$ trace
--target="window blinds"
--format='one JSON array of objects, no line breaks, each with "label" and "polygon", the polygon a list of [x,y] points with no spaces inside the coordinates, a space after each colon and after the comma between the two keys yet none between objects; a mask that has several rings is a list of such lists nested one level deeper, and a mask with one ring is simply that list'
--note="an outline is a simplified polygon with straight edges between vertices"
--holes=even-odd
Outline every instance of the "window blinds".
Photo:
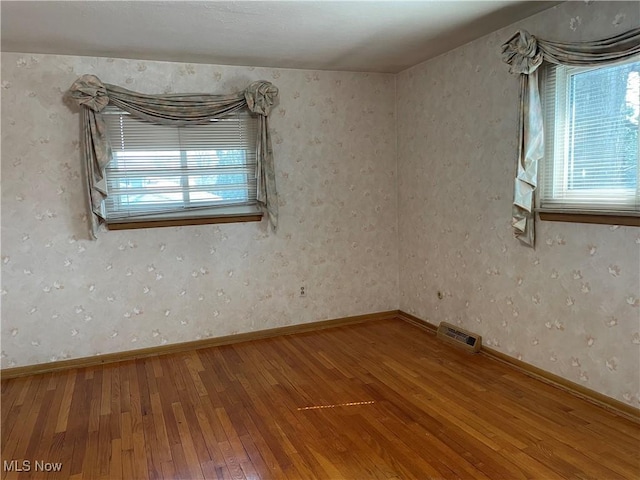
[{"label": "window blinds", "polygon": [[545,157],[541,170],[540,211],[562,211],[592,213],[640,213],[640,200],[638,172],[639,148],[638,144],[640,107],[640,61],[636,60],[611,66],[595,68],[571,67],[551,65],[546,68],[542,92],[545,117]]},{"label": "window blinds", "polygon": [[187,216],[197,216],[201,210],[219,207],[255,204],[256,195],[256,155],[257,119],[246,111],[236,112],[203,125],[181,127],[151,124],[137,119],[125,112],[110,106],[104,111],[113,157],[106,170],[107,188],[108,195],[105,204],[107,220],[127,219],[149,215],[182,212]]}]

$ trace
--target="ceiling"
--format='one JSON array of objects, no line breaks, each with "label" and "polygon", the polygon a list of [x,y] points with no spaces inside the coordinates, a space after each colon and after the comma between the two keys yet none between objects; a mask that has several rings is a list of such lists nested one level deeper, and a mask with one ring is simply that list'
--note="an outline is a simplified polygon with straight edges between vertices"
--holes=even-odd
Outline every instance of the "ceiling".
[{"label": "ceiling", "polygon": [[4,1],[0,2],[1,16],[1,49],[5,52],[59,54],[235,65],[267,66],[271,67],[396,73],[559,3],[532,1],[265,1]]}]

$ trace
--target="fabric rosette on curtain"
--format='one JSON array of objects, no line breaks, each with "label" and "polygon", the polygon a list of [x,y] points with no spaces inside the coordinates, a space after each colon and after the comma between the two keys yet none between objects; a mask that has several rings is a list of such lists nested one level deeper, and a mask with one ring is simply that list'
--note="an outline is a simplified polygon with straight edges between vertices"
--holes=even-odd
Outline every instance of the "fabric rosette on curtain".
[{"label": "fabric rosette on curtain", "polygon": [[640,28],[635,28],[629,31],[613,37],[595,41],[571,43],[556,42],[539,39],[524,30],[517,31],[502,47],[502,60],[509,65],[511,73],[520,75],[520,103],[518,152],[514,194],[512,224],[515,236],[524,244],[534,247],[535,241],[534,221],[535,193],[537,185],[538,165],[544,154],[544,134],[543,115],[539,90],[537,69],[545,62],[561,65],[574,66],[600,66],[640,54]]},{"label": "fabric rosette on curtain", "polygon": [[277,228],[278,207],[273,153],[268,124],[268,116],[278,96],[278,89],[268,81],[258,81],[251,84],[243,91],[227,95],[191,94],[175,94],[153,95],[134,92],[114,85],[104,84],[95,75],[82,75],[73,84],[67,93],[81,107],[82,153],[86,168],[86,179],[89,195],[89,205],[91,216],[92,234],[95,239],[99,227],[105,220],[102,211],[103,202],[107,195],[104,171],[112,157],[104,119],[100,112],[110,103],[137,118],[156,124],[178,126],[205,124],[226,114],[246,108],[258,116],[258,132],[256,146],[257,203],[267,214],[273,229]]}]

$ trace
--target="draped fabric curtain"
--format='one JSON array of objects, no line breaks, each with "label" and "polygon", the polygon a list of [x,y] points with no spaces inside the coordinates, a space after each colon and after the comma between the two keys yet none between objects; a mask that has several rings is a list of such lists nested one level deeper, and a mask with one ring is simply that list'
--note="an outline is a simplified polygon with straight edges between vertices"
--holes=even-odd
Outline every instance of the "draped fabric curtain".
[{"label": "draped fabric curtain", "polygon": [[502,47],[502,60],[510,65],[510,72],[520,76],[519,151],[514,193],[512,225],[516,237],[524,244],[533,247],[535,242],[534,221],[535,192],[537,185],[538,162],[542,159],[544,152],[543,117],[539,91],[537,69],[544,61],[555,64],[573,66],[600,66],[640,54],[640,28],[635,28],[627,32],[610,38],[595,41],[574,43],[555,42],[539,39],[523,30],[516,32]]},{"label": "draped fabric curtain", "polygon": [[68,93],[82,109],[81,123],[83,146],[89,205],[92,221],[92,234],[95,239],[99,225],[105,221],[102,210],[103,202],[107,195],[104,171],[112,157],[103,116],[100,112],[109,104],[113,105],[142,120],[157,124],[179,126],[203,124],[229,113],[245,108],[258,115],[258,135],[256,144],[257,176],[257,203],[267,214],[273,228],[277,228],[278,204],[275,181],[274,160],[268,124],[268,116],[278,96],[278,89],[268,81],[256,81],[243,91],[227,95],[186,94],[149,95],[131,91],[114,85],[104,84],[95,75],[83,75],[74,82]]}]

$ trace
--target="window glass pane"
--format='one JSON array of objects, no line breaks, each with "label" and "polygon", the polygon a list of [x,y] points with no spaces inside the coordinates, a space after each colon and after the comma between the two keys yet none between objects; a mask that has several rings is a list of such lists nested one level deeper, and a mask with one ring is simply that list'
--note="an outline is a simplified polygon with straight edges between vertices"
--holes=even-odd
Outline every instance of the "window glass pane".
[{"label": "window glass pane", "polygon": [[568,190],[603,189],[636,189],[638,181],[638,115],[640,107],[640,62],[571,74],[568,86],[570,118],[569,132],[567,186]]},{"label": "window glass pane", "polygon": [[246,154],[244,150],[212,150],[210,151],[192,151],[186,152],[189,174],[190,198],[191,202],[201,202],[213,199],[227,203],[248,202],[248,170],[246,166]]}]

